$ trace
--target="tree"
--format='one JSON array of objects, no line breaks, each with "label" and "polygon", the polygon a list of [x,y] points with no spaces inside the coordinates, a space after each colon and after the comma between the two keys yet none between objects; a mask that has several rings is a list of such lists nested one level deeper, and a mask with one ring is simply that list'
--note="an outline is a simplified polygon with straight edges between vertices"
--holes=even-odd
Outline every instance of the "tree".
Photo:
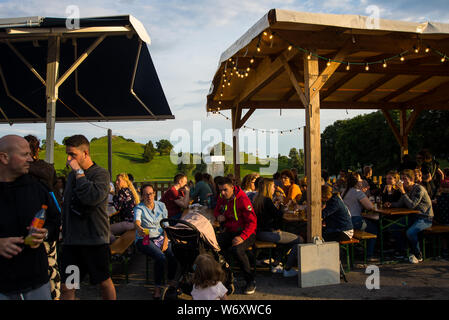
[{"label": "tree", "polygon": [[[46,150],[46,139],[42,139],[41,142],[42,144],[40,149],[42,150]],[[54,147],[60,146],[59,145],[55,139],[54,141]]]},{"label": "tree", "polygon": [[181,172],[187,175],[187,176],[191,176],[193,171],[196,167],[196,165],[193,160],[193,154],[180,152],[179,151],[178,156],[181,160],[181,161],[178,165],[178,172]]},{"label": "tree", "polygon": [[169,140],[163,139],[159,140],[161,141],[156,142],[156,148],[160,155],[170,155],[171,150],[173,149],[173,145],[171,144]]},{"label": "tree", "polygon": [[296,168],[298,171],[299,173],[300,167],[300,157],[298,152],[296,148],[291,148],[289,152],[290,163],[289,163],[291,168]]},{"label": "tree", "polygon": [[152,141],[150,140],[145,146],[143,156],[144,161],[147,162],[151,162],[154,157],[157,151],[154,147]]}]

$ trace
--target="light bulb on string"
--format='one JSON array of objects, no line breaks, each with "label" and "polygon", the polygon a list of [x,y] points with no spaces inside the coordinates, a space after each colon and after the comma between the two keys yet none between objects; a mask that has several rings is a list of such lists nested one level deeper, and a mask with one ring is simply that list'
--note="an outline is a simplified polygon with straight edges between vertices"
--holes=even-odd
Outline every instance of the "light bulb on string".
[{"label": "light bulb on string", "polygon": [[288,47],[288,51],[291,51],[292,49],[292,45],[289,45]]},{"label": "light bulb on string", "polygon": [[261,52],[260,46],[258,44],[257,48],[257,52]]},{"label": "light bulb on string", "polygon": [[369,71],[369,67],[368,63],[366,63],[365,68],[366,71]]},{"label": "light bulb on string", "polygon": [[413,48],[415,53],[419,53],[419,47],[415,46]]},{"label": "light bulb on string", "polygon": [[401,62],[405,61],[405,59],[403,55],[401,53],[400,57],[400,61],[403,61]]},{"label": "light bulb on string", "polygon": [[327,63],[327,66],[330,66],[331,64],[331,60],[329,59]]},{"label": "light bulb on string", "polygon": [[346,68],[347,71],[351,70],[350,69],[350,64],[348,61]]},{"label": "light bulb on string", "polygon": [[428,45],[425,50],[426,53],[429,53],[430,52],[430,48]]},{"label": "light bulb on string", "polygon": [[312,55],[309,51],[309,53],[307,57],[308,60],[311,60]]},{"label": "light bulb on string", "polygon": [[265,30],[263,33],[264,36],[267,36],[268,34]]},{"label": "light bulb on string", "polygon": [[447,57],[445,56],[447,55],[443,56],[441,59],[441,62],[444,63]]},{"label": "light bulb on string", "polygon": [[383,65],[384,68],[388,67],[387,66],[386,60],[384,60]]},{"label": "light bulb on string", "polygon": [[250,63],[251,64],[255,63],[254,62],[254,58],[251,58]]},{"label": "light bulb on string", "polygon": [[250,67],[249,67],[246,69],[248,73],[250,71]]}]

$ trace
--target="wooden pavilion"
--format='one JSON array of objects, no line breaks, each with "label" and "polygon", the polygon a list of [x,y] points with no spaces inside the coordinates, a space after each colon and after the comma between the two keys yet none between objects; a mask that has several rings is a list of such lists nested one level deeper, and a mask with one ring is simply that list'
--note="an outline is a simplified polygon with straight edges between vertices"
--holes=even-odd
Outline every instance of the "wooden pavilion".
[{"label": "wooden pavilion", "polygon": [[[449,24],[428,22],[420,23],[386,20],[354,15],[318,14],[272,9],[222,54],[207,99],[207,112],[231,110],[233,132],[233,155],[235,175],[240,177],[240,167],[238,163],[238,131],[257,109],[304,109],[306,121],[305,139],[306,172],[308,184],[307,202],[308,206],[308,243],[321,234],[321,157],[320,134],[320,109],[378,109],[382,111],[401,149],[401,156],[408,153],[408,135],[422,110],[435,109],[449,109],[449,57]],[[400,110],[400,126],[396,127],[389,110]]]}]

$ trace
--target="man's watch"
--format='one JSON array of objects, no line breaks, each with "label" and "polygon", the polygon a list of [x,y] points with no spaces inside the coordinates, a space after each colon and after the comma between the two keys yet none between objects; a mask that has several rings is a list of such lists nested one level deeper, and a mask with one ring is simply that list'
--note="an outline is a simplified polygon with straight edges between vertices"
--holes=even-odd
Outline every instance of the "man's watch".
[{"label": "man's watch", "polygon": [[75,171],[75,174],[78,175],[84,175],[84,171],[81,169],[79,169]]}]

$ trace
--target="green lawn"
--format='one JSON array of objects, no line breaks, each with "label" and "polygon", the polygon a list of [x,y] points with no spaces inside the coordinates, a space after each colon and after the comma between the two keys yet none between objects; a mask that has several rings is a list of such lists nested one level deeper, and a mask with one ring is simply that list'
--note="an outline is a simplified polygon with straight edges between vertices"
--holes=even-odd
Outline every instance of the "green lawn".
[{"label": "green lawn", "polygon": [[[144,148],[143,144],[127,141],[120,137],[113,137],[112,144],[112,173],[113,177],[122,172],[132,173],[136,181],[171,181],[177,172],[177,165],[172,163],[169,155],[157,156],[149,163],[145,163],[142,156]],[[108,153],[107,137],[103,137],[91,142],[91,152],[92,158],[98,165],[107,169],[108,163]],[[59,145],[55,147],[55,153],[54,157],[56,170],[59,176],[64,169],[66,161],[65,146]],[[260,164],[241,164],[241,175],[242,179],[246,174],[253,172],[259,172]],[[45,149],[40,154],[40,159],[45,159]],[[279,168],[280,171],[285,168]],[[188,178],[193,179],[193,177]]]}]

